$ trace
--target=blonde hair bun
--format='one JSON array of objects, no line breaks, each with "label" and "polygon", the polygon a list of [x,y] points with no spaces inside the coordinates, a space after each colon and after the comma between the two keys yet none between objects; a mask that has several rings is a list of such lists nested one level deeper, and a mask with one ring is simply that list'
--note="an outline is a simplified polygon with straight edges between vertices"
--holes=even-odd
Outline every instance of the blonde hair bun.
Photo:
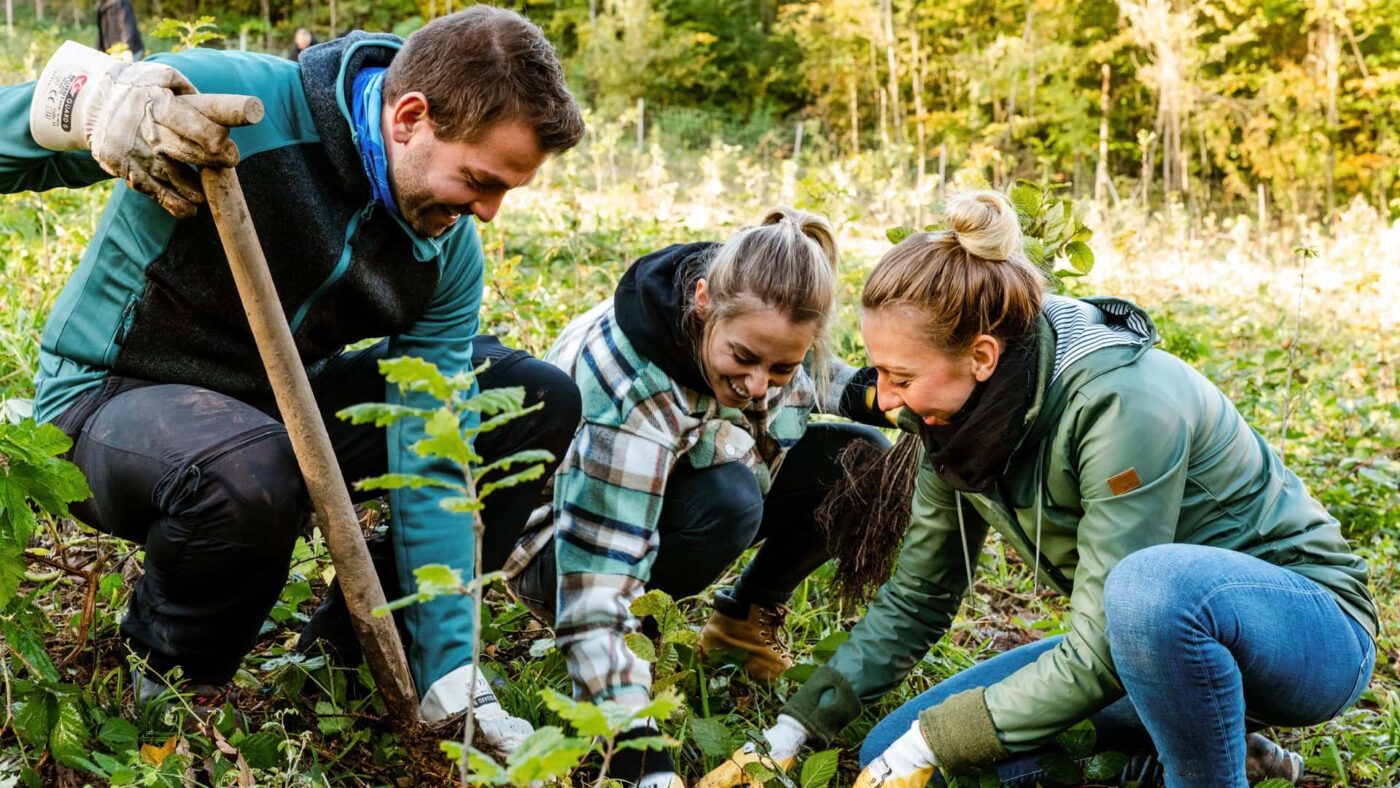
[{"label": "blonde hair bun", "polygon": [[775,225],[787,221],[802,235],[816,243],[834,273],[838,269],[839,255],[833,229],[825,218],[816,214],[799,210],[786,206],[779,206],[771,209],[764,215],[761,226]]},{"label": "blonde hair bun", "polygon": [[947,224],[961,246],[969,253],[986,260],[998,262],[1022,256],[1023,238],[1016,210],[1005,196],[996,191],[978,191],[957,195],[949,201],[946,213]]}]

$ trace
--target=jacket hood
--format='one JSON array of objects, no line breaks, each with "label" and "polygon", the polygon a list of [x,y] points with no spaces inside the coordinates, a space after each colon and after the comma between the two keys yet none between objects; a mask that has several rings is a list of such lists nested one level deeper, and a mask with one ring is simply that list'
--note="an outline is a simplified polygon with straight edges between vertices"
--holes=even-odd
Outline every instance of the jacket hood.
[{"label": "jacket hood", "polygon": [[614,295],[614,315],[620,328],[639,354],[662,369],[668,376],[685,387],[701,393],[714,393],[699,365],[695,339],[684,323],[687,304],[696,279],[702,276],[718,245],[714,243],[690,243],[673,245],[647,255],[634,262],[620,280]]},{"label": "jacket hood", "polygon": [[1053,295],[1045,297],[1041,310],[1042,326],[1050,329],[1042,332],[1040,344],[1040,370],[1036,396],[1025,418],[1030,427],[1022,441],[1022,447],[1035,445],[1058,419],[1071,395],[1079,386],[1107,372],[1135,361],[1160,339],[1155,326],[1148,314],[1136,305],[1123,299],[1104,297],[1077,299]]},{"label": "jacket hood", "polygon": [[[360,162],[360,156],[351,132],[348,100],[355,75],[364,67],[387,67],[402,46],[403,40],[397,36],[354,31],[344,37],[310,47],[300,57],[303,87],[321,142],[334,162]],[[368,201],[371,197],[371,188],[362,166],[341,166],[331,177],[339,178],[342,188],[353,193],[363,193]]]}]

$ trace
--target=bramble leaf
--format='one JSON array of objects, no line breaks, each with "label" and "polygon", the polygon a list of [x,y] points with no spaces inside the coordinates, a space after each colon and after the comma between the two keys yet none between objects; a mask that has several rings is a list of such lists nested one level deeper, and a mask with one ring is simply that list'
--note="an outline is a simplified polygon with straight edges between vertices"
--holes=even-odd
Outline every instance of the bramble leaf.
[{"label": "bramble leaf", "polygon": [[836,774],[839,757],[839,750],[832,749],[816,753],[806,759],[801,770],[800,783],[801,788],[825,788]]}]

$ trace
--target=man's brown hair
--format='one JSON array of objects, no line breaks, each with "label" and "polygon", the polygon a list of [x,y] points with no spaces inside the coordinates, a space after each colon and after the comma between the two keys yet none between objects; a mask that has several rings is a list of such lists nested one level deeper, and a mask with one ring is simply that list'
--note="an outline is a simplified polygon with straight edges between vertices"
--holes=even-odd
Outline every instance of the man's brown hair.
[{"label": "man's brown hair", "polygon": [[519,119],[534,130],[541,150],[556,154],[576,145],[584,133],[584,124],[578,107],[568,89],[556,51],[538,27],[516,12],[483,5],[478,5],[438,19],[411,34],[385,74],[384,93],[391,103],[408,92],[420,91],[427,96],[429,117],[439,138],[449,141],[477,142],[494,124]]}]

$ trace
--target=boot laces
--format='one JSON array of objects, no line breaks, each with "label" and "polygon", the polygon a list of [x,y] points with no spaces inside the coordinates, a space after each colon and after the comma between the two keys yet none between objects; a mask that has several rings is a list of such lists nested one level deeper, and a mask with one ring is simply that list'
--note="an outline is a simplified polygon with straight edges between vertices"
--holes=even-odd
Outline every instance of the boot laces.
[{"label": "boot laces", "polygon": [[759,631],[765,645],[777,654],[784,655],[789,651],[786,644],[779,636],[779,632],[789,612],[789,608],[783,604],[773,606],[757,606]]}]

